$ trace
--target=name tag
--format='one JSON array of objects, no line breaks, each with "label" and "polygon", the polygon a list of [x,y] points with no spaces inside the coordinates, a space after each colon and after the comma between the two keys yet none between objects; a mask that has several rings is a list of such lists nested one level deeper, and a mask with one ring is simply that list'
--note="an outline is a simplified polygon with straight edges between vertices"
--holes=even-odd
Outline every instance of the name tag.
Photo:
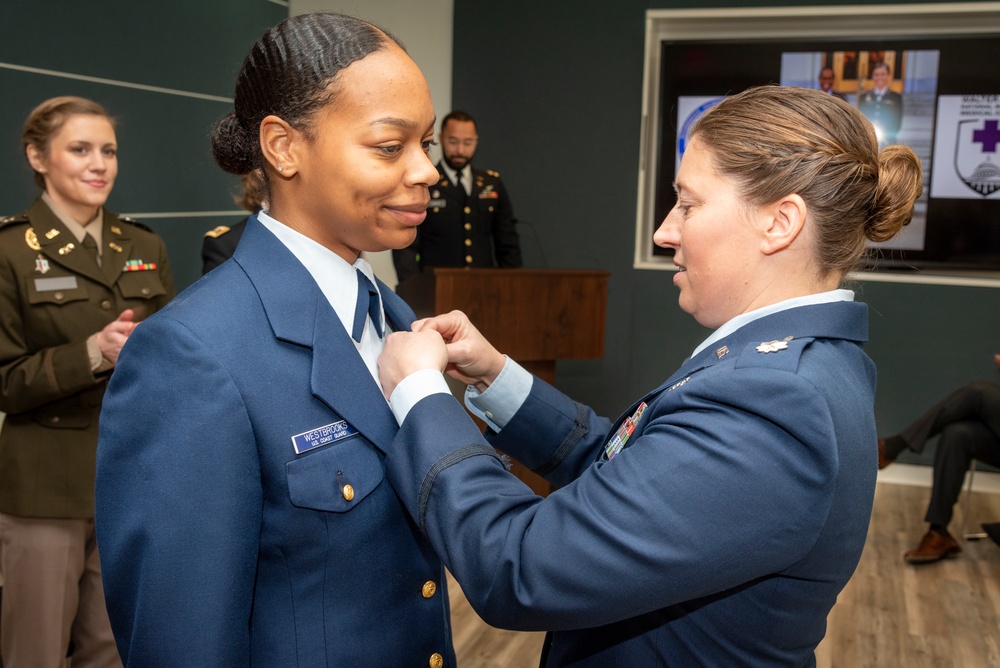
[{"label": "name tag", "polygon": [[295,435],[291,439],[296,454],[300,454],[333,442],[358,434],[357,430],[351,427],[346,421],[343,420]]},{"label": "name tag", "polygon": [[64,277],[36,278],[34,280],[35,290],[39,292],[62,290],[70,290],[78,288],[76,276],[66,276]]},{"label": "name tag", "polygon": [[431,199],[428,206],[431,207],[438,207],[438,208],[446,206],[446,201],[443,197],[438,199]]}]

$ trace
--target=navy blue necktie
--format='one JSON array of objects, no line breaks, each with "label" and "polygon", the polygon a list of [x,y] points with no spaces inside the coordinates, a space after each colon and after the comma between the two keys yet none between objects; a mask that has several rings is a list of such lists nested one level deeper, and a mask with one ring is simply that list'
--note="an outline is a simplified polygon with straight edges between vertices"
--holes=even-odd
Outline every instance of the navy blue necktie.
[{"label": "navy blue necktie", "polygon": [[358,294],[355,312],[352,334],[353,339],[360,343],[366,322],[366,317],[370,317],[380,338],[382,337],[382,333],[378,293],[374,285],[360,269],[356,269],[358,280]]}]

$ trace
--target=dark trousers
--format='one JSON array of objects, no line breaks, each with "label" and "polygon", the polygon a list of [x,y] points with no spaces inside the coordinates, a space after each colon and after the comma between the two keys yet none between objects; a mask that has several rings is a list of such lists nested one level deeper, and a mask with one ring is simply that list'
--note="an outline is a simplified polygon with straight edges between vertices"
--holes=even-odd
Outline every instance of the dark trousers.
[{"label": "dark trousers", "polygon": [[913,451],[921,452],[929,439],[940,435],[935,456],[932,494],[925,518],[928,523],[947,526],[952,517],[953,507],[960,494],[965,473],[969,468],[971,460],[975,459],[993,466],[1000,466],[1000,386],[989,382],[977,381],[955,391],[923,414],[899,434]]},{"label": "dark trousers", "polygon": [[947,425],[941,432],[935,455],[931,496],[925,517],[925,522],[946,527],[952,518],[953,508],[961,492],[965,474],[968,470],[973,459],[995,466],[1000,466],[1000,440],[981,423],[974,421],[963,421]]}]

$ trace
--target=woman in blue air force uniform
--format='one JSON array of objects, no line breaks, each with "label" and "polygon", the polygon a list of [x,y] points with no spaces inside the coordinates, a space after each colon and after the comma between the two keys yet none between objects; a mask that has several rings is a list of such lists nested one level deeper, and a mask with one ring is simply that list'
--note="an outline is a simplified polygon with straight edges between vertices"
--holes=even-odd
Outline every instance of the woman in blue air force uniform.
[{"label": "woman in blue air force uniform", "polygon": [[[863,252],[865,240],[886,241],[908,222],[921,187],[920,164],[909,148],[891,147],[879,153],[873,129],[856,109],[830,96],[803,89],[765,87],[735,95],[707,113],[695,129],[677,176],[678,202],[654,236],[656,244],[673,249],[680,307],[715,331],[674,374],[612,423],[504,359],[458,311],[414,324],[415,332],[392,334],[379,361],[382,383],[402,428],[387,453],[388,478],[486,622],[506,628],[551,630],[542,660],[545,666],[645,666],[812,665],[828,613],[860,558],[871,510],[876,470],[874,410],[875,368],[861,348],[867,336],[867,307],[838,285]],[[490,444],[518,459],[560,487],[543,500],[514,478],[442,386],[445,367],[469,385],[468,403],[491,423]]]},{"label": "woman in blue air force uniform", "polygon": [[263,168],[269,183],[269,209],[250,218],[234,258],[185,291],[170,308],[137,328],[121,356],[102,412],[97,485],[97,529],[105,572],[108,609],[122,658],[128,666],[454,666],[443,566],[384,478],[383,453],[398,429],[374,374],[384,329],[406,330],[413,312],[375,279],[359,252],[406,247],[423,217],[437,172],[427,155],[434,131],[434,113],[424,76],[392,37],[368,23],[335,14],[307,14],[288,19],[265,33],[251,49],[237,82],[233,112],[217,123],[212,142],[218,164],[236,174]]}]

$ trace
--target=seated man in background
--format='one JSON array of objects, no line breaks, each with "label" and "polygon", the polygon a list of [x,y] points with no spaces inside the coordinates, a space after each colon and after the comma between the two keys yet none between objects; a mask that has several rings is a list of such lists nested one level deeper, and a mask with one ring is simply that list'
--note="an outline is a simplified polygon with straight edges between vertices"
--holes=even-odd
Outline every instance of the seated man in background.
[{"label": "seated man in background", "polygon": [[[905,448],[921,453],[927,440],[940,434],[933,467],[933,482],[931,496],[925,517],[930,526],[917,547],[904,553],[904,560],[911,564],[929,563],[957,555],[962,549],[946,528],[952,517],[953,507],[960,495],[964,477],[973,459],[1000,468],[1000,386],[986,381],[976,381],[952,393],[923,414],[898,434],[878,441],[879,469],[886,468]],[[992,539],[1000,525],[983,525]],[[1000,368],[1000,354],[993,359]]]}]

